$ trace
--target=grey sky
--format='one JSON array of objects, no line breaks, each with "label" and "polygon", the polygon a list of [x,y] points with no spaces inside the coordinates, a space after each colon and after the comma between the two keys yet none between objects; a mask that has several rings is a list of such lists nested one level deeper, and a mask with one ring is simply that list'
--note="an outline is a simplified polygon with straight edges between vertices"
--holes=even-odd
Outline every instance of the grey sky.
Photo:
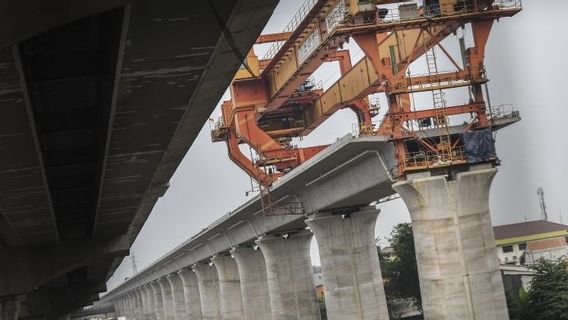
[{"label": "grey sky", "polygon": [[[538,219],[539,212],[536,190],[540,185],[544,188],[550,220],[559,222],[559,211],[564,213],[564,222],[568,224],[568,196],[565,191],[568,172],[564,166],[568,157],[566,138],[568,131],[566,124],[568,120],[568,92],[559,81],[568,74],[568,40],[564,15],[568,10],[568,2],[561,0],[524,0],[524,11],[511,19],[506,18],[495,24],[488,44],[486,62],[490,81],[489,86],[492,105],[512,103],[524,120],[497,133],[497,151],[503,163],[491,189],[491,208],[494,225]],[[221,216],[246,201],[245,192],[250,189],[250,179],[228,159],[226,147],[223,143],[212,143],[209,137],[210,125],[206,123],[197,139],[171,180],[170,190],[158,202],[132,247],[139,271],[146,266]],[[340,111],[301,143],[307,145],[330,143],[349,132],[356,119],[350,111]],[[402,200],[395,200],[381,206],[382,211],[377,223],[377,236],[387,237],[393,225],[410,219]],[[281,30],[304,0],[282,0],[265,31],[276,32]],[[108,283],[110,290],[132,274],[131,260],[127,257]],[[337,66],[330,64],[317,73],[317,79],[330,86],[337,76]],[[317,252],[313,251],[314,263],[318,263]],[[216,118],[220,114],[217,109],[212,116]],[[355,52],[355,59],[362,55]]]}]

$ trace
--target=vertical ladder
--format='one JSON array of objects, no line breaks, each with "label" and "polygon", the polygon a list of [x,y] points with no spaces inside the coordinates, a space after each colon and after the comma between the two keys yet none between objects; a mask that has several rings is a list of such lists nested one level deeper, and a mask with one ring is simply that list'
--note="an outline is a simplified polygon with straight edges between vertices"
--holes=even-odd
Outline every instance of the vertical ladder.
[{"label": "vertical ladder", "polygon": [[[435,119],[435,126],[438,132],[439,142],[437,146],[439,161],[446,163],[451,163],[452,159],[452,149],[449,126],[447,111],[447,104],[445,94],[442,89],[432,90],[433,98],[433,103],[436,117]],[[440,86],[440,80],[438,71],[435,47],[431,44],[431,40],[429,39],[425,41],[426,51],[425,56],[428,69],[428,73],[431,84],[436,83]]]},{"label": "vertical ladder", "polygon": [[[256,180],[258,184],[259,195],[262,213],[265,215],[269,215],[271,213],[271,209],[273,205],[270,192],[270,187],[271,183],[264,185],[261,181],[259,176]],[[266,170],[266,159],[259,146],[258,151],[258,159],[256,162],[258,167]],[[272,178],[271,174],[270,176],[271,180]]]}]

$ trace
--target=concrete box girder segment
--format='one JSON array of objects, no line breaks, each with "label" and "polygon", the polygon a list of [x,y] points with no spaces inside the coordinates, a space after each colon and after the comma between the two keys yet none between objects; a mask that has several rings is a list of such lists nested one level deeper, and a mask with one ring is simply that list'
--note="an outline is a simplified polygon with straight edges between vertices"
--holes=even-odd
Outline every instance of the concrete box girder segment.
[{"label": "concrete box girder segment", "polygon": [[0,293],[0,297],[24,294],[52,279],[65,273],[87,265],[94,261],[128,255],[129,249],[129,243],[127,237],[116,237],[114,238],[71,241],[52,246],[24,248],[12,247],[0,249]]}]

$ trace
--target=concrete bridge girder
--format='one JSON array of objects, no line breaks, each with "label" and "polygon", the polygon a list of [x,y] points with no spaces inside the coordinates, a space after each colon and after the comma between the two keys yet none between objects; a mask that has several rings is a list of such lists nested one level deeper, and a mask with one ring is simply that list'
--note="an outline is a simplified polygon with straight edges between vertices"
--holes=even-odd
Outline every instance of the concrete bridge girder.
[{"label": "concrete bridge girder", "polygon": [[22,249],[9,247],[0,249],[0,261],[12,261],[12,263],[0,263],[0,297],[25,294],[54,278],[68,272],[90,264],[94,261],[107,259],[127,255],[129,251],[129,243],[127,237],[121,236],[107,239],[71,241],[46,247],[35,247]]}]

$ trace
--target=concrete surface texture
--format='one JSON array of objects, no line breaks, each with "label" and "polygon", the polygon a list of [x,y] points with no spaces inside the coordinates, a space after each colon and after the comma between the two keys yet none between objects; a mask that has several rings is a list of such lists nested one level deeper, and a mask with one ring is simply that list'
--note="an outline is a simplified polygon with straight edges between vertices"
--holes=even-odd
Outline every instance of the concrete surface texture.
[{"label": "concrete surface texture", "polygon": [[174,320],[187,320],[187,313],[186,309],[184,287],[180,276],[176,273],[168,275],[167,279],[170,285],[172,292],[172,297],[174,316]]},{"label": "concrete surface texture", "polygon": [[265,260],[263,255],[260,249],[255,250],[251,247],[243,247],[234,248],[231,252],[238,266],[239,276],[241,283],[241,289],[244,314],[246,320],[268,320],[272,319],[268,283]]},{"label": "concrete surface texture", "polygon": [[328,319],[332,320],[369,319],[388,320],[389,318],[382,278],[374,235],[376,221],[379,213],[377,209],[370,207],[348,214],[315,213],[306,222],[314,234],[317,240],[321,262],[321,267],[325,291],[325,297]]},{"label": "concrete surface texture", "polygon": [[19,314],[20,310],[20,304],[18,301],[12,300],[8,300],[6,301],[0,301],[0,319],[3,320],[14,320],[18,319]]},{"label": "concrete surface texture", "polygon": [[320,314],[319,307],[316,297],[310,253],[310,244],[313,234],[306,229],[294,234],[290,234],[285,238],[278,235],[262,236],[257,242],[265,258],[270,300],[273,319],[320,320]]},{"label": "concrete surface texture", "polygon": [[155,298],[152,289],[150,285],[145,285],[143,288],[146,298],[147,307],[146,311],[147,313],[145,317],[145,319],[153,320],[156,319],[155,302]]},{"label": "concrete surface texture", "polygon": [[136,304],[136,309],[135,313],[136,319],[143,319],[144,317],[144,313],[143,308],[144,310],[144,305],[141,293],[139,289],[136,289],[134,292],[134,296]]},{"label": "concrete surface texture", "polygon": [[217,271],[219,282],[220,303],[222,320],[239,320],[244,319],[241,291],[241,286],[237,264],[231,256],[227,255],[216,255],[211,259]]},{"label": "concrete surface texture", "polygon": [[151,284],[152,289],[154,294],[155,310],[156,316],[156,320],[165,320],[164,309],[164,302],[163,300],[161,287],[157,281],[153,281]]},{"label": "concrete surface texture", "polygon": [[162,292],[162,296],[164,308],[164,320],[175,320],[174,308],[172,296],[172,291],[171,287],[167,278],[163,278],[158,281]]},{"label": "concrete surface texture", "polygon": [[457,173],[453,179],[449,179],[445,176],[408,176],[407,181],[396,183],[393,187],[401,196],[410,211],[416,251],[423,307],[425,319],[448,320],[472,320],[476,319],[493,320],[509,320],[498,262],[488,203],[489,193],[492,180],[497,171],[489,166],[471,167],[469,172]]},{"label": "concrete surface texture", "polygon": [[221,320],[221,309],[219,291],[219,282],[216,268],[207,264],[196,264],[193,268],[198,280],[200,296],[202,317],[203,320]]},{"label": "concrete surface texture", "polygon": [[179,275],[183,283],[187,314],[189,320],[202,320],[201,306],[201,302],[197,277],[195,273],[189,268],[184,268],[178,272]]},{"label": "concrete surface texture", "polygon": [[128,313],[128,317],[132,319],[134,319],[136,316],[135,311],[136,313],[136,305],[133,292],[131,292],[127,295],[128,303],[128,308],[129,306]]},{"label": "concrete surface texture", "polygon": [[141,287],[137,289],[137,291],[141,298],[142,303],[141,307],[142,306],[141,310],[142,312],[142,318],[140,319],[147,320],[151,320],[149,319],[148,302],[146,297],[146,293],[143,287]]}]

